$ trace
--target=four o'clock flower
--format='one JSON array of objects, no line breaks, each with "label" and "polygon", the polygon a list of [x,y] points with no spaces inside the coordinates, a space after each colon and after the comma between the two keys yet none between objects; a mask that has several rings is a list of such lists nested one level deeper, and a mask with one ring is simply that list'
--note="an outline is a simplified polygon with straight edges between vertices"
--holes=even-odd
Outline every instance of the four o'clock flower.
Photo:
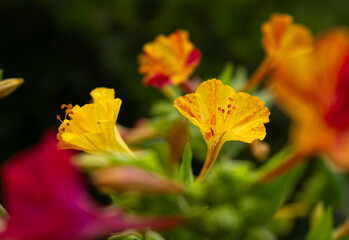
[{"label": "four o'clock flower", "polygon": [[178,30],[168,36],[160,35],[156,37],[155,41],[145,44],[143,48],[143,52],[139,57],[139,72],[145,75],[143,80],[146,85],[151,85],[158,88],[162,88],[170,84],[178,85],[187,80],[187,79],[193,72],[200,61],[201,55],[200,51],[194,47],[194,46],[189,40],[189,35],[187,31],[182,30]]},{"label": "four o'clock flower", "polygon": [[220,80],[212,79],[202,83],[199,87],[196,92],[177,98],[174,102],[174,106],[187,118],[195,125],[199,128],[204,138],[207,145],[207,154],[204,166],[197,180],[202,181],[210,170],[223,144],[227,141],[241,141],[250,143],[257,139],[263,140],[266,134],[264,123],[269,122],[269,112],[268,108],[264,107],[264,102],[259,98],[242,92],[236,93],[234,89],[227,85],[224,85]]},{"label": "four o'clock flower", "polygon": [[313,37],[310,31],[303,25],[293,23],[293,19],[291,15],[275,13],[270,18],[268,22],[263,23],[261,27],[262,33],[262,45],[266,54],[264,59],[260,66],[251,77],[241,91],[245,91],[252,88],[261,81],[274,69],[276,65],[284,60],[296,57],[311,51],[313,47]]},{"label": "four o'clock flower", "polygon": [[263,182],[271,179],[287,170],[301,160],[318,153],[324,153],[338,166],[347,170],[349,169],[349,118],[348,110],[349,102],[348,94],[349,90],[349,29],[334,29],[326,32],[317,39],[313,52],[298,57],[284,62],[277,67],[269,82],[274,92],[277,104],[290,116],[293,121],[291,132],[291,141],[295,148],[294,155],[286,162],[262,178]]},{"label": "four o'clock flower", "polygon": [[115,94],[113,89],[103,88],[97,88],[90,92],[93,100],[93,103],[82,106],[62,105],[62,107],[66,107],[66,119],[63,120],[59,128],[59,132],[57,135],[59,142],[59,146],[63,149],[73,149],[80,150],[91,153],[96,152],[118,152],[132,154],[132,153],[121,137],[115,125],[119,112],[121,104],[121,100],[118,98],[115,99]]},{"label": "four o'clock flower", "polygon": [[129,228],[164,228],[178,224],[182,221],[178,217],[160,218],[153,219],[128,216],[116,208],[105,208],[96,203],[89,195],[81,175],[70,162],[71,152],[57,149],[57,142],[53,134],[48,134],[39,145],[18,155],[3,167],[1,175],[2,179],[4,205],[10,216],[5,230],[0,234],[0,238],[4,240],[48,240],[80,240],[95,239],[106,237],[112,233],[119,232]]}]

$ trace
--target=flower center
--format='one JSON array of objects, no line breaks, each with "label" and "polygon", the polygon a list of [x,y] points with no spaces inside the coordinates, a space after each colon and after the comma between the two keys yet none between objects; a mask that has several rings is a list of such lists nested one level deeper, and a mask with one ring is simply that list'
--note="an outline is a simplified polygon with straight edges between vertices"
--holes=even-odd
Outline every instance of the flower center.
[{"label": "flower center", "polygon": [[227,110],[219,105],[218,110],[221,114],[222,122],[222,126],[223,126],[230,122],[229,121],[233,115],[233,113],[236,109],[236,101],[233,97],[229,96],[228,99],[229,103],[227,105]]},{"label": "flower center", "polygon": [[[73,115],[73,113],[72,108],[73,108],[72,104],[67,104],[69,105],[63,104],[61,105],[61,109],[65,109],[65,115],[64,120],[66,120],[68,116],[69,119],[67,120],[71,120],[72,119],[71,115]],[[60,115],[57,115],[57,120],[58,120],[63,123],[63,122]],[[63,131],[65,131],[65,128],[63,127],[60,129]],[[67,126],[71,125],[70,124],[69,121],[66,125]]]}]

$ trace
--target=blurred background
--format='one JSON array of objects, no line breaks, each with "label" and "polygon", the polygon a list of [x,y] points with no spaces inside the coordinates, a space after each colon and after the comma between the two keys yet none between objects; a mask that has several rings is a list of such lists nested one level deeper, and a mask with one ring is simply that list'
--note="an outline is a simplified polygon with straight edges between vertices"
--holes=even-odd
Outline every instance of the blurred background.
[{"label": "blurred background", "polygon": [[[4,161],[18,151],[35,143],[46,129],[58,127],[59,123],[56,119],[56,114],[64,114],[59,105],[69,103],[82,105],[90,99],[89,93],[93,88],[102,86],[115,88],[117,97],[121,98],[123,102],[118,122],[126,126],[132,126],[139,117],[147,116],[151,103],[163,96],[155,89],[143,86],[138,72],[137,55],[141,53],[143,44],[153,40],[155,36],[161,33],[166,35],[179,28],[189,30],[191,40],[202,52],[202,61],[194,74],[206,79],[216,77],[228,61],[238,65],[245,65],[250,75],[263,58],[263,51],[260,42],[260,26],[274,11],[294,15],[295,21],[309,27],[314,34],[331,27],[341,25],[349,25],[349,1],[343,0],[276,1],[268,0],[236,0],[232,1],[222,0],[211,1],[207,0],[180,0],[174,1],[146,0],[116,0],[112,1],[76,0],[0,0],[0,68],[4,70],[4,78],[21,77],[25,79],[25,83],[15,93],[0,101],[0,161]],[[267,141],[271,139],[281,145],[280,138],[286,141],[288,119],[275,109],[272,112]]]}]

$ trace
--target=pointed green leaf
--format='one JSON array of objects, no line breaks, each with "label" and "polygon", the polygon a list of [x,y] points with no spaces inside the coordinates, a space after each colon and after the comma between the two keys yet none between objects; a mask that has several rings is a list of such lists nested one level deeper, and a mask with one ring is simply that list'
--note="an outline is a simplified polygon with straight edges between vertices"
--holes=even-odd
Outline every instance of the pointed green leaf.
[{"label": "pointed green leaf", "polygon": [[234,66],[233,63],[229,62],[224,66],[224,67],[221,73],[219,74],[218,79],[222,81],[224,83],[222,84],[230,85],[232,85],[231,84],[233,77]]},{"label": "pointed green leaf", "polygon": [[177,178],[178,179],[187,184],[191,184],[193,181],[194,180],[193,175],[191,163],[192,163],[192,152],[191,148],[190,143],[188,143],[185,148],[182,159],[182,162],[178,173]]},{"label": "pointed green leaf", "polygon": [[140,234],[136,232],[126,231],[128,232],[125,232],[118,234],[112,236],[107,239],[109,240],[143,240],[143,236]]},{"label": "pointed green leaf", "polygon": [[345,179],[344,174],[332,171],[326,164],[323,159],[319,158],[316,161],[316,172],[311,176],[310,176],[302,187],[302,191],[298,194],[299,200],[311,203],[316,203],[320,201],[324,202],[326,206],[327,205],[335,206],[339,206],[343,203],[345,190]]},{"label": "pointed green leaf", "polygon": [[147,231],[145,234],[145,240],[164,240],[166,239],[162,237],[159,233],[152,231]]},{"label": "pointed green leaf", "polygon": [[248,80],[248,76],[247,69],[245,67],[241,66],[237,66],[235,71],[235,75],[231,84],[232,87],[237,90],[242,88]]},{"label": "pointed green leaf", "polygon": [[[242,209],[243,207],[247,218],[250,223],[255,224],[264,224],[269,221],[278,209],[288,198],[294,189],[297,182],[304,170],[305,164],[303,163],[291,169],[287,172],[280,176],[270,181],[271,182],[256,185],[254,189],[252,189],[249,201],[242,202]],[[277,154],[273,156],[267,165],[262,167],[258,172],[264,172],[271,167],[276,165],[276,163],[280,163],[287,158],[290,149],[285,149]]]},{"label": "pointed green leaf", "polygon": [[306,238],[306,240],[331,240],[333,239],[332,235],[333,227],[332,210],[330,207],[329,210],[328,208],[323,216],[310,231],[307,235]]}]

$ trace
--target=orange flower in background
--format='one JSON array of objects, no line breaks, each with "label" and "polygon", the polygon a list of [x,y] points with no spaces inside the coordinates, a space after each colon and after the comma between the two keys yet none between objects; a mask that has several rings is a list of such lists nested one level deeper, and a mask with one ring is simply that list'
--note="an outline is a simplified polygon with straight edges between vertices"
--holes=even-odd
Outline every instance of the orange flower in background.
[{"label": "orange flower in background", "polygon": [[291,15],[275,13],[270,18],[268,22],[263,23],[261,27],[262,33],[262,45],[266,54],[265,58],[258,69],[243,88],[242,91],[245,91],[253,87],[260,82],[274,69],[276,65],[284,60],[296,57],[298,56],[312,51],[313,47],[313,37],[310,31],[303,25],[293,23],[293,19]]},{"label": "orange flower in background", "polygon": [[139,72],[145,75],[143,80],[146,85],[151,85],[158,88],[162,88],[170,84],[177,85],[187,80],[188,77],[193,73],[201,58],[201,53],[189,40],[189,35],[187,31],[182,30],[178,30],[168,36],[160,35],[156,37],[155,41],[145,44],[143,48],[143,53],[139,57]]},{"label": "orange flower in background", "polygon": [[275,93],[277,102],[284,111],[289,114],[293,121],[291,132],[291,140],[294,145],[299,156],[304,158],[317,153],[325,153],[338,166],[345,169],[349,169],[349,54],[349,29],[334,29],[325,33],[317,39],[313,52],[284,62],[278,66],[273,75],[270,83]]},{"label": "orange flower in background", "polygon": [[202,83],[195,93],[188,94],[178,98],[174,101],[174,105],[180,112],[185,117],[198,127],[204,138],[207,145],[207,154],[204,166],[198,178],[199,182],[203,180],[209,171],[217,157],[221,148],[226,141],[241,141],[250,143],[257,139],[263,140],[266,134],[264,123],[269,122],[269,112],[268,108],[264,107],[264,102],[259,98],[242,92],[236,93],[234,89],[227,85],[224,85],[220,80],[212,79]]},{"label": "orange flower in background", "polygon": [[277,59],[285,59],[294,57],[311,51],[313,47],[313,38],[311,33],[305,26],[298,24],[293,23],[293,17],[289,15],[276,13],[271,16],[268,22],[263,23],[261,28],[262,32],[262,44],[267,56]]}]

